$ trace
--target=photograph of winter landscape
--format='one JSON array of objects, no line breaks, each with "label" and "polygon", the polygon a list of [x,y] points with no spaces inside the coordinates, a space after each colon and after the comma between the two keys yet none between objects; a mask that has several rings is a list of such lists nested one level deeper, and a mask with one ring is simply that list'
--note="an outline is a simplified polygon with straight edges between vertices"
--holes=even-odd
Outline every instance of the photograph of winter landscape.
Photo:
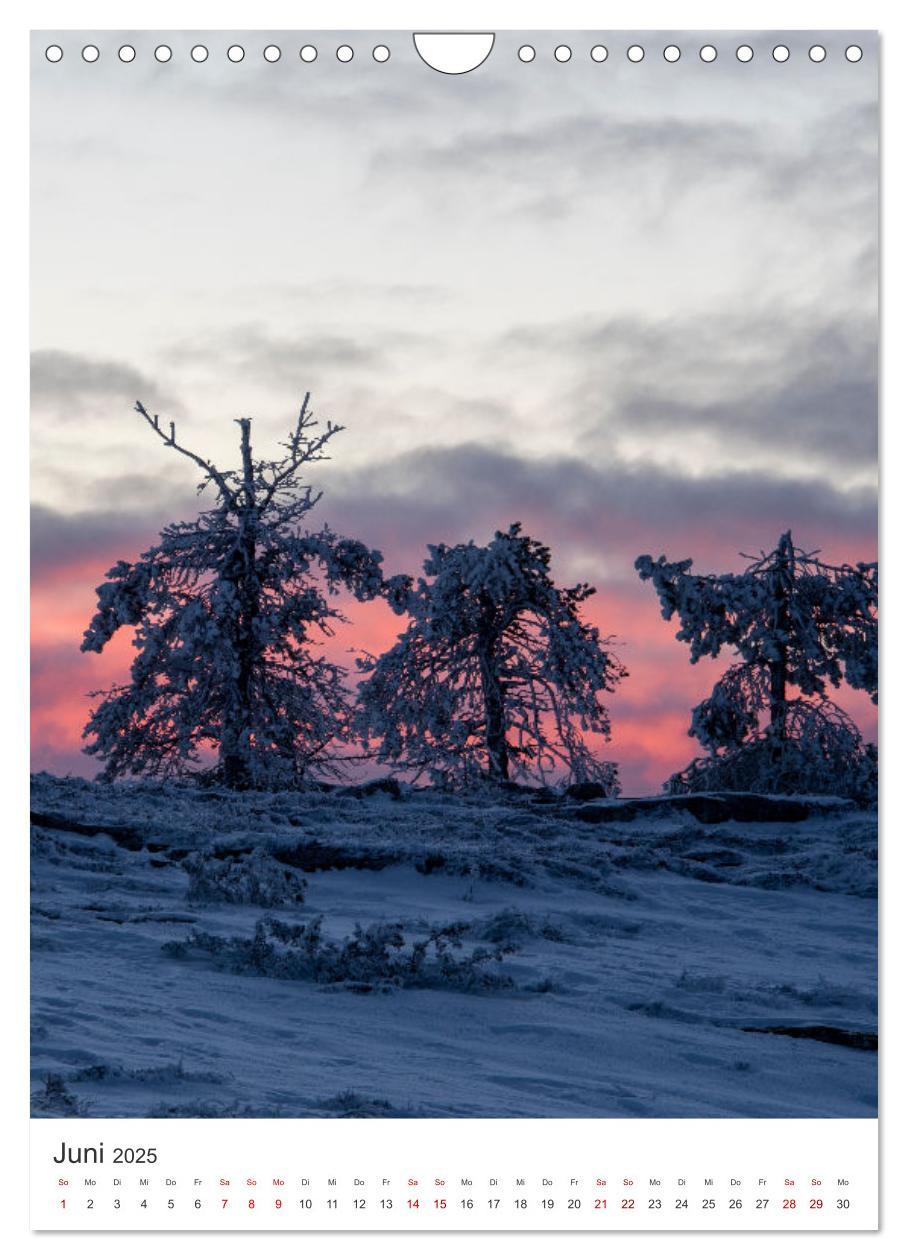
[{"label": "photograph of winter landscape", "polygon": [[85,61],[70,33],[55,65],[38,34],[33,59],[31,1110],[37,1117],[855,1117],[876,1115],[877,615],[877,118],[875,41],[847,61],[848,33],[715,33],[716,59],[699,58],[704,33],[646,33],[644,60],[628,60],[625,36],[504,32],[478,71],[444,76],[421,63],[406,32],[308,36],[318,56],[301,59],[299,33],[96,33],[97,60]]}]

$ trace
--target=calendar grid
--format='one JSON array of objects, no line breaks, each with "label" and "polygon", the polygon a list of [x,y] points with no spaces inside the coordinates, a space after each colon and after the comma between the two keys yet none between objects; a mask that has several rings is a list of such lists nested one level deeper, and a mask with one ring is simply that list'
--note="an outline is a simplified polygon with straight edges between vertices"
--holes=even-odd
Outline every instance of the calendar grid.
[{"label": "calendar grid", "polygon": [[32,1121],[32,1228],[39,1230],[145,1229],[166,1230],[684,1230],[875,1230],[877,1121],[493,1121],[55,1121]]}]

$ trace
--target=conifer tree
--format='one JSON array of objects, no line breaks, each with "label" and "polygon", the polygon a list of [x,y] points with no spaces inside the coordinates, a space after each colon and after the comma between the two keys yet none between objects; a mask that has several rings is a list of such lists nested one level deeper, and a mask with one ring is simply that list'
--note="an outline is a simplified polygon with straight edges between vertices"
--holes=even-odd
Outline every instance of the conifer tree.
[{"label": "conifer tree", "polygon": [[643,554],[635,563],[641,579],[653,581],[666,621],[677,616],[681,625],[675,637],[689,644],[692,664],[705,656],[716,657],[728,646],[739,659],[717,682],[710,696],[694,708],[690,732],[709,753],[672,780],[674,790],[721,785],[779,790],[841,789],[843,775],[849,780],[867,775],[876,752],[865,747],[855,724],[827,693],[845,682],[877,699],[877,624],[878,564],[830,565],[796,547],[788,530],[770,553],[755,557],[742,574],[692,574],[692,560],[673,562]]},{"label": "conifer tree", "polygon": [[253,456],[251,419],[238,419],[240,467],[225,471],[178,442],[174,423],[165,426],[139,402],[135,409],[165,446],[193,462],[204,473],[197,490],[214,492],[216,502],[193,521],[168,524],[155,544],[134,561],[119,560],[98,590],[97,611],[83,637],[82,651],[101,652],[120,626],[136,626],[130,682],[104,692],[85,729],[86,752],[104,760],[106,779],[127,775],[165,777],[195,769],[207,750],[216,754],[218,779],[232,789],[294,783],[317,767],[331,768],[333,746],[350,720],[343,668],[325,658],[320,645],[343,616],[328,599],[345,587],[359,600],[371,599],[381,590],[381,554],[323,528],[310,533],[302,524],[322,496],[302,480],[305,467],[327,457],[326,446],[342,426],[317,423],[308,408],[308,393],[279,459],[258,459]]},{"label": "conifer tree", "polygon": [[626,672],[596,627],[581,620],[582,605],[595,591],[588,584],[559,589],[550,577],[550,549],[522,533],[518,522],[486,544],[430,545],[423,578],[388,585],[392,605],[409,623],[389,652],[360,661],[368,676],[361,684],[357,727],[365,740],[378,740],[377,756],[387,763],[451,784],[487,779],[498,783],[521,777],[541,781],[559,771],[572,781],[597,781],[613,794],[619,789],[616,766],[595,756],[585,737],[609,738],[610,722],[601,694],[613,691]]}]

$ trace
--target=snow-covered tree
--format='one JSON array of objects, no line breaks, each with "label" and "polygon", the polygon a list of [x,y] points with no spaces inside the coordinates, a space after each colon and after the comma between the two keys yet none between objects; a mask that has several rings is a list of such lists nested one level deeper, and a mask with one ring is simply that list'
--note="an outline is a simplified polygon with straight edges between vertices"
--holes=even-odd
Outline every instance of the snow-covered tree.
[{"label": "snow-covered tree", "polygon": [[328,600],[343,587],[364,601],[381,590],[381,554],[326,528],[308,533],[301,523],[322,496],[302,481],[303,468],[327,457],[325,446],[342,426],[318,424],[308,409],[308,393],[281,456],[270,460],[253,458],[250,418],[240,419],[240,468],[224,471],[178,442],[173,422],[166,427],[139,402],[135,408],[165,446],[194,462],[204,473],[198,491],[214,490],[216,503],[193,521],[167,524],[156,543],[136,561],[118,561],[98,590],[97,611],[84,636],[81,650],[100,653],[120,626],[136,626],[130,683],[104,691],[85,728],[86,752],[105,760],[105,779],[129,774],[162,777],[192,771],[210,749],[217,753],[217,778],[235,790],[294,782],[314,768],[331,765],[331,745],[343,733],[350,714],[344,669],[326,659],[318,646],[343,616]]},{"label": "snow-covered tree", "polygon": [[692,663],[730,647],[740,659],[718,680],[710,696],[694,708],[690,733],[706,748],[708,756],[695,762],[669,783],[673,791],[722,786],[776,790],[835,788],[844,777],[866,774],[868,757],[875,763],[875,750],[868,752],[857,728],[845,712],[829,699],[828,690],[845,682],[877,699],[877,620],[878,564],[830,565],[794,546],[790,531],[783,534],[773,552],[756,557],[741,574],[692,574],[692,561],[671,562],[645,555],[635,561],[641,579],[653,581],[666,621],[677,615],[681,627],[675,637],[689,644]]},{"label": "snow-covered tree", "polygon": [[521,532],[518,522],[483,547],[473,543],[430,546],[422,578],[389,584],[391,606],[410,620],[393,647],[381,656],[364,658],[359,664],[369,675],[361,684],[357,726],[365,741],[377,740],[377,757],[384,762],[449,783],[485,779],[499,782],[523,777],[542,782],[558,769],[573,781],[599,781],[610,793],[619,790],[615,764],[598,759],[585,740],[586,734],[608,740],[611,724],[600,693],[613,690],[626,672],[596,627],[581,620],[581,606],[595,591],[585,583],[563,590],[550,578],[550,550]]}]

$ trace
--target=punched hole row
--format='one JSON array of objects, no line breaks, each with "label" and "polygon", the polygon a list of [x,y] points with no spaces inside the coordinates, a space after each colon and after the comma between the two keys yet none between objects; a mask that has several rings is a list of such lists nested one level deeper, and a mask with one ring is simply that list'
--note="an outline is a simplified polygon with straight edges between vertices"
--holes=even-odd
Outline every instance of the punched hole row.
[{"label": "punched hole row", "polygon": [[[153,51],[154,59],[162,64],[173,60],[173,50],[168,44],[156,45]],[[245,59],[247,51],[243,45],[233,44],[226,49],[226,58],[233,63],[239,63]],[[190,49],[189,55],[192,61],[199,63],[207,61],[212,51],[205,45],[197,44]],[[98,61],[102,51],[95,45],[89,44],[81,48],[81,60],[90,63]],[[262,51],[262,56],[266,62],[274,63],[282,59],[282,50],[278,45],[269,44]],[[129,63],[137,59],[137,50],[131,45],[123,45],[116,51],[120,62]],[[379,44],[372,48],[371,56],[374,61],[381,63],[387,62],[391,57],[390,49],[385,45]],[[348,45],[340,45],[334,51],[336,59],[344,64],[354,60],[354,49]],[[300,47],[299,56],[303,62],[310,63],[317,59],[319,51],[314,45],[308,44]],[[59,45],[53,44],[44,49],[47,61],[57,63],[63,60],[64,50]]]},{"label": "punched hole row", "polygon": [[[715,45],[703,44],[696,55],[706,64],[716,61],[719,55]],[[824,45],[816,44],[808,49],[807,56],[814,64],[827,60],[828,50]],[[226,49],[226,58],[238,64],[246,58],[246,48],[235,43]],[[627,59],[634,63],[642,62],[647,54],[642,45],[634,44],[625,49]],[[570,61],[573,55],[572,46],[561,44],[555,47],[552,54],[555,60],[562,63]],[[273,64],[282,58],[282,49],[272,43],[261,50],[264,60]],[[520,62],[529,63],[537,58],[537,49],[526,43],[518,48],[517,55]],[[96,45],[88,44],[81,49],[81,58],[88,63],[97,62],[102,54]],[[370,51],[373,60],[382,64],[391,58],[390,48],[379,43]],[[788,45],[778,44],[771,51],[772,59],[779,63],[787,62],[792,54]],[[192,47],[189,55],[195,63],[205,62],[211,54],[207,46],[199,44]],[[308,43],[300,48],[299,57],[305,63],[315,62],[319,54],[317,47]],[[594,62],[603,63],[609,58],[609,50],[605,45],[597,44],[590,49],[589,55]],[[664,60],[673,64],[681,59],[682,50],[676,45],[667,45],[661,50]],[[154,58],[161,63],[167,63],[174,57],[170,45],[162,44],[154,48]],[[736,48],[735,55],[739,62],[746,63],[755,59],[755,50],[744,43]],[[137,51],[132,45],[122,45],[117,52],[120,61],[127,63],[137,60]],[[343,63],[351,62],[355,55],[352,47],[345,44],[334,49],[337,60]],[[863,49],[858,45],[847,45],[843,55],[848,62],[856,63],[862,59]],[[46,48],[45,57],[54,64],[63,60],[64,50],[54,43]]]},{"label": "punched hole row", "polygon": [[[704,44],[696,51],[700,60],[707,63],[715,62],[720,54],[714,45]],[[808,49],[807,56],[813,63],[820,63],[826,60],[829,51],[824,45],[816,44]],[[640,45],[634,44],[626,47],[625,54],[628,60],[634,63],[643,62],[647,51]],[[562,63],[570,61],[574,51],[570,45],[562,44],[555,47],[552,54],[555,60]],[[532,45],[526,44],[519,47],[517,54],[519,60],[529,64],[537,58],[537,49]],[[735,54],[738,61],[746,63],[755,59],[756,54],[752,46],[744,44],[736,47]],[[609,49],[604,45],[598,44],[591,47],[589,54],[593,62],[604,63],[609,57]],[[778,44],[771,51],[773,60],[782,64],[791,58],[791,50],[787,45]],[[677,45],[667,45],[662,50],[662,56],[666,62],[674,63],[681,59],[682,51]],[[843,54],[847,61],[854,63],[862,60],[863,50],[859,45],[847,45]]]}]

